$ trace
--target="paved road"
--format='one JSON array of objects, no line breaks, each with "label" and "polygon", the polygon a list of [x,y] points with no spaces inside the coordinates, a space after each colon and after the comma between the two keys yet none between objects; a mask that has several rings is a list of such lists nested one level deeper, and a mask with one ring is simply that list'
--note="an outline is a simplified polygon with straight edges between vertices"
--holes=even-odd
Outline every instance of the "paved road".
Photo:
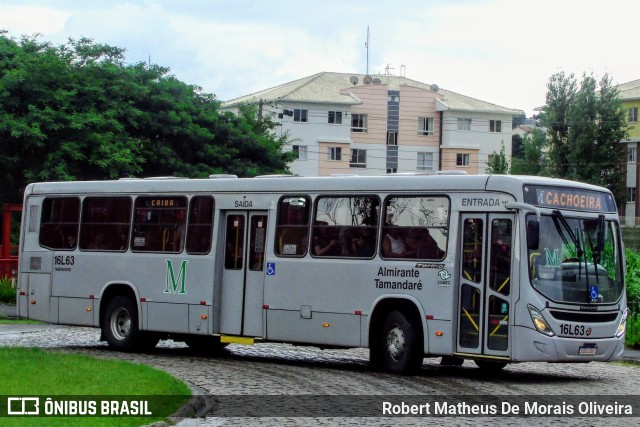
[{"label": "paved road", "polygon": [[59,348],[66,351],[127,360],[151,365],[171,373],[214,397],[214,410],[205,419],[185,419],[178,424],[183,427],[199,426],[238,425],[423,425],[427,423],[439,425],[485,425],[491,423],[510,426],[535,425],[553,426],[562,424],[580,426],[600,425],[615,426],[637,425],[639,418],[537,417],[533,418],[511,417],[447,417],[428,420],[422,417],[408,418],[371,417],[333,418],[329,407],[324,418],[271,417],[258,419],[215,416],[234,402],[247,405],[255,401],[245,396],[276,395],[277,399],[257,402],[268,405],[284,405],[296,401],[297,396],[319,396],[303,402],[311,413],[316,414],[328,403],[321,396],[326,395],[362,396],[371,395],[394,395],[401,401],[412,396],[436,396],[445,400],[464,395],[487,396],[492,403],[491,396],[550,395],[558,396],[583,395],[597,397],[603,395],[631,396],[640,393],[640,365],[595,363],[576,365],[523,363],[507,367],[503,372],[493,375],[484,374],[469,361],[459,368],[440,368],[438,360],[426,359],[419,376],[406,377],[370,372],[368,368],[368,353],[365,349],[343,350],[329,350],[274,344],[259,344],[251,347],[232,345],[219,357],[205,357],[192,353],[183,344],[165,341],[151,354],[124,354],[111,351],[99,339],[98,329],[68,327],[8,329],[0,325],[0,346],[33,346]]}]

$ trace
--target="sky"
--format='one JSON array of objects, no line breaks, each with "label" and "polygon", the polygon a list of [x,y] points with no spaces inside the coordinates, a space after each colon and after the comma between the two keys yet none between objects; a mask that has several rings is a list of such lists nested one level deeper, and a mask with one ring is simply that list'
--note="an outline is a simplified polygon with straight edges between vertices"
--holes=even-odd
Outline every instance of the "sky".
[{"label": "sky", "polygon": [[[150,62],[166,67],[182,82],[199,86],[222,102],[324,71],[354,73],[389,74],[399,75],[502,106],[522,110],[529,116],[544,104],[549,78],[557,72],[574,73],[579,81],[584,73],[593,74],[598,80],[606,73],[618,84],[640,79],[638,51],[640,1],[636,0],[515,0],[372,0],[366,1],[298,0],[0,0],[0,27],[13,39],[40,34],[41,40],[58,45],[83,36],[104,44],[125,48],[127,63]],[[367,27],[369,31],[368,58],[367,64]]]}]

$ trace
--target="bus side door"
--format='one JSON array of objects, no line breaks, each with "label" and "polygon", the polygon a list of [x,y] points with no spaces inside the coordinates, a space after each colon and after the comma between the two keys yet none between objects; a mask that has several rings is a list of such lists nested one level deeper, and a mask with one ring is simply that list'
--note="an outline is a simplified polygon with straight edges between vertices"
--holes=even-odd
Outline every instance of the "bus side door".
[{"label": "bus side door", "polygon": [[224,245],[224,266],[222,280],[220,332],[224,334],[258,337],[262,336],[262,310],[264,291],[264,276],[267,220],[267,211],[227,211],[224,215],[225,232]]},{"label": "bus side door", "polygon": [[510,214],[462,214],[461,219],[461,256],[458,301],[458,329],[456,349],[458,353],[502,357],[510,357],[511,345],[509,334],[513,309],[511,298],[511,280],[513,268],[513,228],[514,216]]}]

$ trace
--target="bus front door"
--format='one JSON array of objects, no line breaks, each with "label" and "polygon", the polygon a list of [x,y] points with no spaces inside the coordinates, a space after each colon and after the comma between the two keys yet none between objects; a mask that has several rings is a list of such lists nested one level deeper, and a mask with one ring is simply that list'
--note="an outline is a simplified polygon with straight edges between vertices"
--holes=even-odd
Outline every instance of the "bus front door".
[{"label": "bus front door", "polygon": [[513,214],[463,214],[461,218],[461,252],[460,275],[458,295],[458,324],[456,349],[459,354],[480,355],[491,358],[503,359],[511,355],[510,326],[513,312],[511,279],[513,268]]},{"label": "bus front door", "polygon": [[227,211],[224,216],[225,229],[224,244],[224,266],[222,282],[220,330],[222,334],[257,337],[262,336],[262,313],[266,240],[267,216],[267,211]]}]

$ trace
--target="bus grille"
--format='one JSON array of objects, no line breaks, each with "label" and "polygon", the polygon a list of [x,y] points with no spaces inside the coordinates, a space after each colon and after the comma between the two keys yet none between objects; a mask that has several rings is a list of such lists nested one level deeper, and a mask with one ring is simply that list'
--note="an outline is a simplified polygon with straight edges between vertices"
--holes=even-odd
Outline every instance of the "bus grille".
[{"label": "bus grille", "polygon": [[615,320],[618,316],[619,312],[601,312],[603,313],[595,312],[568,312],[553,310],[549,310],[550,314],[557,320],[578,322],[589,322],[600,323],[611,322]]}]

